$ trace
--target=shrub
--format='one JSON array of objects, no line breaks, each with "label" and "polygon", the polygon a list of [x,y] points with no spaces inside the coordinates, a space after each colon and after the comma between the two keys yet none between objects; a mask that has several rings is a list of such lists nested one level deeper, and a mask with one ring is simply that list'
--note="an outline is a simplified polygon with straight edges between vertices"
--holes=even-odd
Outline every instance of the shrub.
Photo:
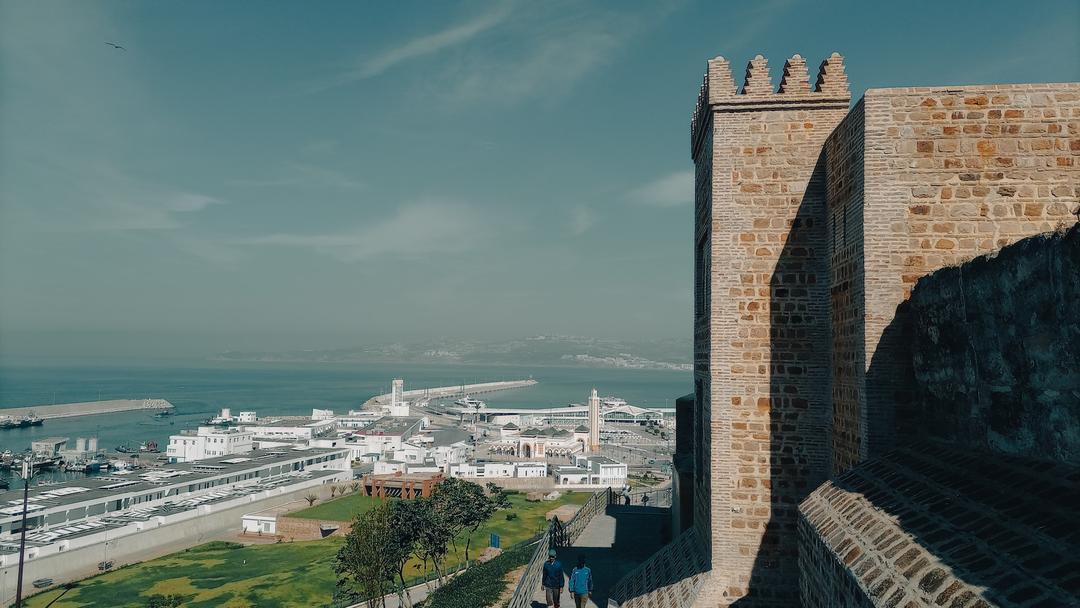
[{"label": "shrub", "polygon": [[507,585],[505,578],[507,573],[527,563],[535,549],[535,544],[524,543],[515,547],[509,548],[497,557],[485,563],[474,566],[452,578],[449,582],[432,593],[420,606],[424,608],[486,608],[492,606]]},{"label": "shrub", "polygon": [[223,541],[212,541],[189,549],[188,551],[193,553],[220,550],[231,550],[243,548],[245,546],[239,543]]},{"label": "shrub", "polygon": [[518,514],[514,512],[509,512],[505,514],[505,518],[507,521],[511,521],[519,519],[518,518]]}]

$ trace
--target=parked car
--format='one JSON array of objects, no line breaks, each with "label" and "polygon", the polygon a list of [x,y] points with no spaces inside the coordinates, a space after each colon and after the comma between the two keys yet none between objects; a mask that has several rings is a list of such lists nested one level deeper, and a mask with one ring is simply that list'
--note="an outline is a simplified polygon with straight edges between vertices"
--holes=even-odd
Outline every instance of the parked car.
[{"label": "parked car", "polygon": [[32,581],[33,586],[37,588],[42,589],[51,586],[53,583],[53,579],[49,578],[43,578]]},{"label": "parked car", "polygon": [[98,563],[98,569],[101,571],[105,571],[110,570],[113,566],[113,561],[103,561]]}]

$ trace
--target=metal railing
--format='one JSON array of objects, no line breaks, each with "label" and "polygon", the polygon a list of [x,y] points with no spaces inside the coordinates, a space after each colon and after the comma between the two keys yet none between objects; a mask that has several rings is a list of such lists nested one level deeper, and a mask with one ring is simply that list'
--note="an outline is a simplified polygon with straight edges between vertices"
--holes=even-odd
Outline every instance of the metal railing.
[{"label": "metal railing", "polygon": [[527,608],[531,606],[533,595],[539,587],[542,575],[542,568],[550,548],[570,546],[581,534],[595,515],[604,511],[608,505],[612,504],[614,495],[610,489],[603,489],[593,494],[566,524],[560,522],[557,517],[553,518],[548,528],[548,532],[540,541],[522,575],[512,597],[508,603],[506,608]]},{"label": "metal railing", "polygon": [[655,489],[632,491],[628,495],[620,493],[613,496],[612,500],[612,504],[627,505],[626,497],[629,497],[629,506],[671,507],[672,503],[672,489],[669,485],[668,487]]}]

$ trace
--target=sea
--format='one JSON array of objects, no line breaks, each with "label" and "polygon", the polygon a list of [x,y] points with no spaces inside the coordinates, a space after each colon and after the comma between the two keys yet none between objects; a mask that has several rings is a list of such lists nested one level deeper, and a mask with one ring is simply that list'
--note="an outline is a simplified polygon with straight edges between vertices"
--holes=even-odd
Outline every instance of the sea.
[{"label": "sea", "polygon": [[36,439],[48,437],[98,437],[99,448],[112,451],[117,446],[137,446],[144,441],[155,441],[163,452],[171,435],[193,428],[225,407],[234,412],[253,410],[259,415],[310,415],[313,408],[344,412],[357,408],[372,396],[389,392],[392,378],[403,377],[407,389],[533,378],[539,383],[530,387],[477,396],[489,404],[525,408],[547,408],[585,402],[590,389],[596,388],[602,396],[617,396],[636,406],[673,407],[675,398],[692,391],[692,375],[685,371],[566,367],[490,366],[401,363],[268,363],[170,359],[166,360],[96,361],[5,361],[0,368],[0,415],[5,408],[117,399],[161,398],[173,403],[176,415],[156,419],[152,413],[136,411],[46,420],[43,426],[0,431],[0,450],[23,451]]}]

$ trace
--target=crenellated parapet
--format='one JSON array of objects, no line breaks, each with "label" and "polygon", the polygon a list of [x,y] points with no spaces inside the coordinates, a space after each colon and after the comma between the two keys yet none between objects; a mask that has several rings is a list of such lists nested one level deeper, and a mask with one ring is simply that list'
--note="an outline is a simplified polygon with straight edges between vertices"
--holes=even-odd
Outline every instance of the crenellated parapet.
[{"label": "crenellated parapet", "polygon": [[691,120],[691,154],[695,153],[711,112],[735,112],[794,109],[844,109],[849,105],[851,96],[842,55],[834,52],[820,64],[814,85],[810,85],[806,61],[799,53],[785,61],[779,89],[774,89],[767,58],[759,54],[747,63],[741,87],[736,88],[730,62],[721,56],[709,60]]}]

